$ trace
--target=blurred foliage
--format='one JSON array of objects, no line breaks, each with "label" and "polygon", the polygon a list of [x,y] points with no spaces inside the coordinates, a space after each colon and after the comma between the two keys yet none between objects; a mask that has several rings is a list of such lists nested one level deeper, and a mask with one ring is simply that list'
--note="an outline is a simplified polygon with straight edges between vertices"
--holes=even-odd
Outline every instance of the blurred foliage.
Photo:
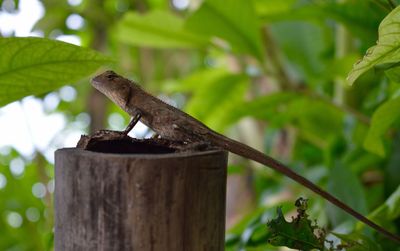
[{"label": "blurred foliage", "polygon": [[[284,161],[297,172],[305,176],[393,232],[400,233],[399,209],[400,197],[400,150],[398,46],[399,0],[283,0],[255,0],[249,1],[225,0],[136,0],[41,0],[46,13],[35,25],[34,30],[39,31],[47,38],[56,39],[63,35],[75,36],[80,39],[82,47],[92,48],[116,60],[110,64],[115,71],[139,82],[152,93],[164,93],[173,102],[214,129],[254,146],[261,140],[262,151]],[[300,196],[312,198],[308,214],[321,225],[335,232],[332,236],[348,250],[399,250],[397,246],[380,235],[358,224],[350,217],[300,186],[277,174],[241,159],[235,159],[230,174],[247,176],[256,202],[227,232],[226,250],[279,250],[267,243],[266,223],[274,217],[274,209],[279,204],[288,212],[294,209],[291,201]],[[52,163],[38,150],[31,156],[23,156],[10,147],[0,151],[0,238],[0,250],[48,250],[52,248],[52,204],[51,199]],[[49,92],[65,84],[67,79],[70,84],[90,74],[100,65],[110,59],[89,50],[43,39],[44,46],[54,46],[54,53],[28,55],[31,42],[24,51],[17,47],[24,39],[11,45],[1,46],[0,72],[5,72],[19,64],[33,67],[24,69],[24,73],[14,72],[12,82],[24,84],[23,93],[0,82],[0,99],[4,104],[28,94],[36,94],[41,99],[45,99]],[[74,130],[87,130],[86,105],[90,91],[86,79],[73,87],[78,91],[77,99],[70,101],[61,100],[57,107],[47,113],[63,113],[69,122],[61,135]],[[129,118],[113,105],[107,108],[111,119],[109,125],[113,127],[118,119],[121,130]],[[12,12],[8,6],[21,7],[20,1],[2,0],[2,12]],[[20,52],[20,58],[13,64],[7,64],[5,55],[13,50]],[[75,64],[78,57],[101,60],[79,68]],[[53,64],[45,65],[53,60],[66,60],[69,56],[73,66]],[[74,18],[83,21],[76,28],[69,23]],[[4,96],[5,91],[16,91],[9,97]],[[49,67],[49,75],[42,73]],[[0,80],[8,76],[0,74]],[[54,95],[61,97],[60,90]],[[40,46],[35,52],[45,48]]]}]

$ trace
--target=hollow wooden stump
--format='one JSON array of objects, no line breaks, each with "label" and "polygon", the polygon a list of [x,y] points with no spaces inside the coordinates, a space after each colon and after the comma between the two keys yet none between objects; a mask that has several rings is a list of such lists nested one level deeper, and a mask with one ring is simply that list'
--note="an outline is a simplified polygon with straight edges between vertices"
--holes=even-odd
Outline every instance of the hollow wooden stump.
[{"label": "hollow wooden stump", "polygon": [[55,250],[132,250],[137,251],[158,250],[189,251],[204,250],[224,250],[226,176],[227,153],[222,151],[211,151],[191,153],[143,154],[113,154],[94,152],[72,148],[55,151]]}]

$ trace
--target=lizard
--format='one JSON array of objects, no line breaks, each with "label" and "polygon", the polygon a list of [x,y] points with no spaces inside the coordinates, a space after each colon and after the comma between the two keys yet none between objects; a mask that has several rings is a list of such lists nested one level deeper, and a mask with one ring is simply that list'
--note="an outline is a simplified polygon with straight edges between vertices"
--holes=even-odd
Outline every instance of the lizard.
[{"label": "lizard", "polygon": [[187,143],[199,143],[204,142],[254,161],[271,168],[290,178],[305,187],[309,189],[362,222],[394,241],[400,244],[400,237],[392,233],[365,217],[337,198],[319,187],[304,177],[298,174],[288,167],[275,159],[249,146],[238,141],[234,140],[214,131],[198,120],[177,108],[168,104],[143,90],[138,84],[123,77],[112,71],[106,71],[91,80],[92,86],[105,95],[126,112],[133,118],[129,125],[123,132],[126,134],[132,129],[139,120],[150,128],[162,138],[169,140],[186,142]]}]

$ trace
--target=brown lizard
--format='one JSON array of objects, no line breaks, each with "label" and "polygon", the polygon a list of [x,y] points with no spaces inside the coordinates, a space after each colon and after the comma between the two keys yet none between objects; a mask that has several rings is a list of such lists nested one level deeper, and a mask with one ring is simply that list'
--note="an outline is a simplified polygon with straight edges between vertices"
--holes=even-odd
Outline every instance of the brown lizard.
[{"label": "brown lizard", "polygon": [[152,129],[164,139],[194,143],[198,143],[205,142],[246,158],[253,160],[269,167],[281,173],[318,194],[330,202],[364,223],[393,240],[400,243],[400,237],[390,232],[371,221],[329,193],[323,190],[303,176],[299,175],[283,164],[272,158],[244,144],[229,138],[212,130],[201,122],[180,110],[164,102],[143,90],[140,86],[133,82],[120,76],[112,71],[107,71],[92,79],[92,85],[133,117],[132,121],[124,133],[128,133],[139,120]]}]

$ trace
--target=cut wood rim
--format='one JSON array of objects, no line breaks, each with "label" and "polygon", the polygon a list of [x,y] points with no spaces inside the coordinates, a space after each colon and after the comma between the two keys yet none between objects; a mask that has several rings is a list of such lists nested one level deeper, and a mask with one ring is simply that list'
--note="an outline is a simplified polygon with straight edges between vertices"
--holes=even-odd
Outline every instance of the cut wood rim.
[{"label": "cut wood rim", "polygon": [[226,151],[218,149],[217,150],[199,151],[182,152],[160,153],[115,153],[101,152],[89,150],[85,150],[73,147],[69,148],[63,148],[56,150],[56,152],[63,151],[68,151],[82,154],[90,156],[91,155],[104,155],[108,157],[119,158],[145,159],[158,159],[181,158],[186,158],[190,156],[195,156],[218,155],[222,153],[226,153]]},{"label": "cut wood rim", "polygon": [[[219,149],[206,143],[196,143],[188,144],[178,141],[172,141],[164,139],[155,138],[141,139],[132,138],[128,136],[116,135],[120,138],[109,139],[95,138],[90,139],[90,142],[83,147],[78,144],[77,148],[99,153],[116,154],[120,154],[127,155],[125,154],[146,155],[159,155],[182,153],[186,153],[186,156],[193,156],[194,153],[208,153],[214,151],[222,151]],[[85,138],[91,138],[90,136]]]}]

